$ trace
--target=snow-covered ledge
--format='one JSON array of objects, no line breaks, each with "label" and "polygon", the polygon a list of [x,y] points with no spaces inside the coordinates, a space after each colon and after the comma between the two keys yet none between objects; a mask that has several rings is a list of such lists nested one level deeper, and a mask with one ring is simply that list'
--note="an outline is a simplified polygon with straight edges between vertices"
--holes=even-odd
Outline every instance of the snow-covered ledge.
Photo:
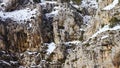
[{"label": "snow-covered ledge", "polygon": [[12,19],[14,21],[18,21],[18,22],[31,19],[31,17],[36,17],[37,15],[35,14],[39,14],[36,12],[39,10],[36,9],[32,10],[28,8],[25,9],[19,10],[18,10],[10,12],[4,12],[0,11],[0,17],[1,17],[3,21],[7,19],[8,18]]},{"label": "snow-covered ledge", "polygon": [[110,10],[114,8],[119,2],[119,0],[114,0],[112,3],[107,6],[102,9],[104,10]]}]

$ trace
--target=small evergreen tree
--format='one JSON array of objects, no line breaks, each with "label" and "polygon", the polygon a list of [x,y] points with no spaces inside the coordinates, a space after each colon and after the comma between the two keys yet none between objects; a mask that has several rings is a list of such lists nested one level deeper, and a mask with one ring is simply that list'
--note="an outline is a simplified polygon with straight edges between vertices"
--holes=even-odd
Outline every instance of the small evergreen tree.
[{"label": "small evergreen tree", "polygon": [[81,4],[79,3],[83,0],[71,0],[77,4]]},{"label": "small evergreen tree", "polygon": [[72,1],[78,4],[82,1],[80,0],[57,0],[60,2],[64,3],[65,2],[70,3],[68,2]]},{"label": "small evergreen tree", "polygon": [[36,3],[40,3],[42,1],[40,0],[32,0]]}]

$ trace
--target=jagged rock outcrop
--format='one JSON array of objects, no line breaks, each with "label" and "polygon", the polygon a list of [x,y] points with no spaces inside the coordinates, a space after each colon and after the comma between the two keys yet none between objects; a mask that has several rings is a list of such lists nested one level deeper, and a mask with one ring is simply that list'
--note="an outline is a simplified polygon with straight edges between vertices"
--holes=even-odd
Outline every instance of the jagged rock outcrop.
[{"label": "jagged rock outcrop", "polygon": [[[106,2],[102,3],[102,0],[99,5],[101,7],[99,8],[98,9],[96,13],[100,13],[93,16],[92,17],[91,21],[89,25],[91,27],[87,27],[85,31],[85,34],[82,35],[84,35],[84,39],[86,39],[83,43],[76,47],[74,51],[71,54],[70,52],[70,57],[68,54],[67,58],[69,58],[65,61],[65,65],[64,68],[71,68],[69,67],[76,68],[102,68],[100,67],[105,68],[119,68],[119,45],[120,47],[119,42],[120,39],[119,34],[120,27],[119,24],[120,22],[118,18],[120,17],[117,17],[117,19],[115,14],[119,14],[118,9],[116,9],[120,6],[116,5],[116,7],[111,10],[108,11],[104,10],[103,11],[103,6],[106,7],[103,5],[106,5]],[[107,1],[108,5],[109,4],[113,1]],[[112,24],[112,28],[111,26]],[[117,25],[119,26],[116,26]]]},{"label": "jagged rock outcrop", "polygon": [[[77,12],[72,12],[72,10],[65,8],[67,9],[62,9],[58,12],[59,14],[55,16],[53,21],[53,25],[54,39],[55,43],[68,42],[66,41],[79,40],[81,38],[83,30],[82,32],[80,29],[81,25],[83,24],[82,21],[82,17],[78,12],[78,16],[77,14],[76,16]],[[78,18],[76,18],[77,15]]]},{"label": "jagged rock outcrop", "polygon": [[6,51],[0,51],[0,68],[15,68],[19,67],[20,63],[18,62],[19,58],[18,59],[17,54],[8,52]]},{"label": "jagged rock outcrop", "polygon": [[[20,64],[18,66],[22,64],[23,66],[24,64],[23,62],[27,60],[23,60],[21,59],[26,58],[28,57],[19,58],[22,56],[20,55],[22,52],[29,51],[39,51],[42,41],[41,36],[40,26],[42,22],[41,19],[42,18],[41,9],[40,5],[36,3],[37,4],[30,4],[29,7],[25,8],[27,7],[21,8],[23,9],[15,10],[10,12],[6,11],[7,12],[1,12],[4,11],[4,10],[1,10],[0,15],[0,28],[1,28],[0,32],[1,40],[0,47],[0,51],[4,50],[6,52],[12,54],[17,54],[18,60],[15,61],[18,61]],[[19,2],[15,2],[12,0],[8,1],[3,2],[3,3],[8,4],[10,5],[6,5],[5,10],[8,10],[9,9],[10,11],[12,6],[13,7],[14,2],[15,4],[18,3],[19,5]],[[4,59],[1,59],[1,63],[2,65],[2,61],[7,63],[8,62],[9,64],[9,60],[6,62]],[[27,63],[25,67],[28,67],[29,63],[28,65]],[[3,68],[3,67],[7,68],[4,66],[2,66],[0,65]],[[9,58],[11,58],[11,57],[10,55]],[[16,1],[18,0],[14,0]],[[12,1],[12,3],[10,2]],[[29,62],[31,62],[30,60]],[[29,57],[30,59],[30,56]],[[11,59],[10,60],[12,61]]]},{"label": "jagged rock outcrop", "polygon": [[[16,50],[18,52],[20,52],[24,51],[28,49],[32,50],[31,47],[32,49],[33,47],[33,51],[37,49],[34,49],[35,48],[39,48],[40,42],[41,44],[40,31],[40,27],[39,27],[41,23],[40,16],[41,18],[39,9],[36,9],[36,8],[32,10],[28,9],[26,9],[10,12],[4,12],[0,14],[5,16],[1,17],[1,26],[2,26],[1,28],[2,32],[1,30],[1,35],[3,38],[6,44],[4,45],[8,47],[5,47],[12,50]],[[21,17],[20,18],[22,10],[25,14],[27,15],[25,15]],[[26,16],[29,14],[29,17]],[[22,18],[25,17],[24,19]],[[9,18],[10,17],[12,18]],[[17,50],[16,49],[17,47]]]},{"label": "jagged rock outcrop", "polygon": [[18,7],[18,1],[20,0],[0,0],[0,12],[1,10],[4,11],[10,11],[16,9],[17,5]]},{"label": "jagged rock outcrop", "polygon": [[[96,67],[99,68],[103,67],[108,68],[114,68],[114,64],[115,66],[118,65],[119,65],[119,57],[118,58],[119,52],[119,45],[120,47],[119,42],[120,39],[119,34],[119,29],[120,31],[119,27],[116,27],[112,28],[100,33],[97,35],[91,38],[87,41],[86,41],[82,44],[77,47],[74,52],[69,55],[71,56],[68,56],[68,58],[65,63],[65,68],[68,68],[69,66],[72,67],[70,66],[77,68],[81,68],[83,67],[88,68],[86,67],[92,68]],[[118,59],[118,61],[116,60],[117,59]],[[117,57],[116,56],[117,54]]]},{"label": "jagged rock outcrop", "polygon": [[[105,25],[111,25],[111,22],[110,24],[111,19],[115,17],[120,18],[118,17],[119,15],[119,10],[118,12],[119,8],[119,4],[116,5],[113,9],[109,10],[103,10],[103,8],[107,6],[107,5],[112,3],[112,0],[100,1],[98,0],[98,4],[99,8],[97,8],[97,12],[96,10],[94,17],[93,15],[92,17],[89,24],[91,26],[87,27],[85,34],[84,34],[87,39],[90,37],[97,31]],[[117,23],[119,23],[118,21]],[[113,23],[112,25],[114,25]],[[115,21],[114,20],[114,22],[115,22]]]},{"label": "jagged rock outcrop", "polygon": [[64,2],[66,3],[57,3],[57,1],[44,1],[44,3],[40,3],[40,0],[2,0],[2,2],[0,2],[0,68],[32,68],[115,68],[119,68],[120,62],[119,54],[120,50],[120,43],[119,45],[120,39],[120,17],[119,4],[112,5],[116,6],[111,8],[106,8],[107,5],[113,2],[112,0],[108,0],[104,1],[100,0],[83,0],[80,5],[70,2],[71,3]]}]

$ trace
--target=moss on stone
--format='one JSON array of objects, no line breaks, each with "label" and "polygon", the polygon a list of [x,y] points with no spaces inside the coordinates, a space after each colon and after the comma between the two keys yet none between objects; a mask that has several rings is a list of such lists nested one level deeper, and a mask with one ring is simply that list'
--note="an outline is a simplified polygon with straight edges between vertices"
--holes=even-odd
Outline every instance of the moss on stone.
[{"label": "moss on stone", "polygon": [[105,25],[106,24],[101,24],[102,29]]},{"label": "moss on stone", "polygon": [[110,23],[110,25],[109,25],[111,28],[118,24],[120,21],[120,20],[119,20],[115,17],[114,17],[109,21]]},{"label": "moss on stone", "polygon": [[86,43],[85,46],[90,46],[90,44],[88,43]]},{"label": "moss on stone", "polygon": [[65,63],[66,58],[62,58],[64,59],[59,59],[57,60],[61,63]]},{"label": "moss on stone", "polygon": [[74,62],[78,60],[78,58],[76,58],[71,61]]},{"label": "moss on stone", "polygon": [[49,57],[46,61],[52,62],[53,61],[52,58],[53,60],[53,55],[56,55],[54,54],[56,53],[52,52]]},{"label": "moss on stone", "polygon": [[83,41],[83,37],[82,35],[79,39],[79,41]]},{"label": "moss on stone", "polygon": [[40,3],[40,0],[32,0],[36,3]]}]

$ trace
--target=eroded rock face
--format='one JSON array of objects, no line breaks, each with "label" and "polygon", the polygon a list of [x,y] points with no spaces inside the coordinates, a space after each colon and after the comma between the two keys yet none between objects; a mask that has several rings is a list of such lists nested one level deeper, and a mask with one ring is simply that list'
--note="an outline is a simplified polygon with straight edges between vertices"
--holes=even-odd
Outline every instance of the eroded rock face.
[{"label": "eroded rock face", "polygon": [[[92,68],[96,67],[99,68],[103,67],[108,68],[114,68],[114,66],[117,67],[119,66],[119,58],[118,59],[119,51],[119,43],[120,37],[118,37],[119,33],[119,29],[117,30],[109,30],[105,32],[101,33],[95,37],[93,38],[91,38],[87,41],[82,44],[76,48],[75,47],[75,51],[70,54],[70,56],[68,56],[68,60],[66,60],[65,64],[65,68],[69,67],[82,68],[84,67],[87,68],[87,67]],[[116,60],[117,58],[118,60]]]},{"label": "eroded rock face", "polygon": [[0,51],[0,67],[3,68],[12,68],[16,67],[14,68],[19,67],[20,63],[18,61],[19,57],[18,59],[17,54],[13,53],[10,53],[6,51]]},{"label": "eroded rock face", "polygon": [[[103,10],[103,8],[107,6],[113,2],[112,0],[108,0],[104,1],[98,0],[98,6],[99,6],[95,13],[94,17],[93,15],[92,17],[89,24],[89,27],[87,27],[84,35],[85,35],[85,39],[88,39],[90,37],[101,28],[105,25],[111,25],[110,20],[111,22],[111,19],[115,17],[119,18],[118,14],[119,16],[119,12],[118,9],[119,11],[118,7],[119,9],[119,4],[117,4],[113,9],[106,11],[108,10]],[[118,21],[117,23],[119,23]]]},{"label": "eroded rock face", "polygon": [[[40,48],[37,46],[39,46],[41,42],[40,33],[40,28],[39,26],[41,22],[40,18],[40,12],[37,8],[34,12],[34,10],[29,13],[35,12],[36,15],[34,17],[34,15],[29,18],[29,17],[25,19],[23,19],[19,17],[21,15],[17,14],[17,12],[21,11],[20,10],[13,12],[9,12],[8,15],[5,16],[6,20],[5,18],[2,22],[1,20],[1,26],[3,26],[1,33],[1,34],[5,40],[6,41],[8,42],[4,42],[7,44],[8,47],[9,45],[8,49],[15,50],[16,50],[17,47],[17,52],[25,51],[28,47],[31,51],[30,47],[31,49],[33,46],[33,51],[35,47],[36,48]],[[16,16],[14,19],[14,16],[13,17],[13,18],[9,18],[9,17],[12,13],[16,13],[14,14]],[[20,18],[18,19],[19,20],[15,19],[16,17]],[[2,14],[8,14],[6,13],[8,12],[4,13]],[[26,8],[25,10],[27,10]],[[38,11],[39,13],[37,13]],[[4,19],[4,16],[3,17]],[[13,48],[15,49],[12,49]]]},{"label": "eroded rock face", "polygon": [[74,17],[76,17],[76,16],[75,12],[70,11],[72,10],[67,9],[63,10],[62,9],[58,12],[60,13],[56,16],[55,16],[54,20],[53,25],[54,39],[55,43],[65,42],[75,40],[79,40],[81,38],[82,32],[80,29],[80,27],[81,27],[83,23],[82,22],[82,18],[80,14],[78,13],[77,17],[78,15],[79,18],[78,19]]},{"label": "eroded rock face", "polygon": [[[53,24],[53,17],[55,16],[48,13],[52,12],[53,8],[55,7],[56,3],[50,4],[51,3],[47,3],[45,4],[40,4],[42,8],[42,22],[40,28],[41,26],[41,33],[43,40],[44,43],[49,43],[54,41],[53,38],[53,27],[52,22]],[[49,15],[50,15],[50,16],[49,17]]]},{"label": "eroded rock face", "polygon": [[[40,27],[41,23],[41,12],[40,8],[41,9],[40,5],[36,4],[35,5],[31,4],[32,5],[28,5],[33,7],[23,8],[22,9],[9,12],[1,12],[0,19],[0,29],[1,27],[0,34],[1,37],[0,42],[1,42],[0,45],[0,51],[4,50],[5,51],[10,53],[8,54],[13,54],[13,53],[17,54],[18,52],[18,54],[19,55],[15,56],[19,58],[16,60],[17,61],[20,63],[17,67],[22,64],[23,66],[24,64],[22,58],[19,57],[21,57],[20,53],[24,52],[28,50],[29,51],[38,51],[40,48],[42,42],[41,35]],[[1,64],[8,63],[12,61],[11,58],[10,61],[7,61],[3,59],[1,59]],[[27,67],[30,65],[28,64],[27,63],[25,67]],[[12,67],[11,63],[9,64],[10,68]],[[14,5],[10,5],[9,7],[13,6]],[[9,9],[7,8],[7,6],[5,10]],[[12,57],[10,56],[7,57],[10,58]],[[3,64],[2,67],[5,67]],[[4,3],[6,3],[6,4],[10,1]],[[9,2],[11,3],[12,0]],[[18,1],[17,3],[19,3]],[[25,56],[24,58],[26,58]]]},{"label": "eroded rock face", "polygon": [[[18,67],[22,68],[26,67],[31,68],[115,68],[113,67],[119,68],[120,61],[119,54],[120,43],[119,45],[120,37],[119,38],[120,33],[120,25],[119,27],[120,21],[119,10],[119,5],[115,5],[117,6],[111,10],[107,11],[102,9],[106,6],[106,5],[112,3],[112,0],[106,0],[106,2],[99,0],[87,0],[83,2],[82,3],[82,4],[78,6],[73,4],[60,3],[54,2],[49,2],[49,1],[42,3],[38,3],[41,1],[37,0],[7,0],[3,1],[2,1],[0,9],[0,62],[0,67],[4,68],[4,67],[8,66],[9,68]],[[2,2],[4,2],[6,6],[2,7]],[[10,8],[13,7],[14,5],[14,8]]]},{"label": "eroded rock face", "polygon": [[[119,43],[120,37],[118,36],[119,34],[119,23],[120,21],[117,21],[120,19],[116,19],[119,18],[119,17],[116,18],[116,12],[118,14],[120,13],[115,11],[119,10],[117,8],[119,7],[118,4],[111,10],[107,11],[103,11],[103,7],[105,7],[107,2],[107,4],[109,4],[113,1],[110,0],[106,2],[102,1],[99,1],[99,7],[101,7],[97,9],[96,16],[92,16],[91,21],[89,24],[89,27],[86,28],[84,36],[85,41],[83,43],[76,47],[74,51],[70,53],[67,57],[68,58],[65,62],[64,68],[71,68],[69,67],[76,68],[102,68],[100,67],[107,68],[119,68],[120,64],[119,65],[119,60],[120,58],[118,58],[119,54]],[[114,27],[111,27],[111,20],[114,20],[114,22],[112,21]],[[118,25],[118,27],[114,25],[115,23],[116,21]],[[105,24],[104,25],[104,26],[101,25]]]},{"label": "eroded rock face", "polygon": [[18,3],[19,0],[0,0],[0,11],[9,11],[13,10],[17,7]]}]

